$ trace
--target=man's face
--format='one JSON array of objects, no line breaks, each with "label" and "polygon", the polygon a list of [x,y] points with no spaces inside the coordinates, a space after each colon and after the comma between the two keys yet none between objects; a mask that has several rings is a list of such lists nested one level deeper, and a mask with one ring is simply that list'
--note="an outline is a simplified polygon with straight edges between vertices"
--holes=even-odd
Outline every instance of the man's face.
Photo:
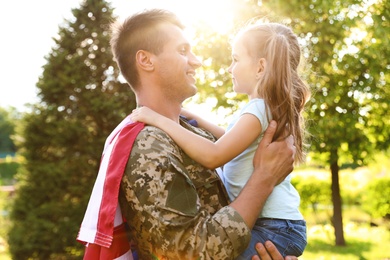
[{"label": "man's face", "polygon": [[154,62],[157,75],[161,87],[166,89],[163,93],[165,93],[167,98],[173,101],[183,102],[186,99],[196,94],[197,90],[195,83],[195,70],[202,65],[200,62],[191,51],[191,46],[180,28],[171,24],[162,24],[161,27],[169,37],[168,41],[165,45],[162,52],[159,55],[155,56],[155,62]]}]

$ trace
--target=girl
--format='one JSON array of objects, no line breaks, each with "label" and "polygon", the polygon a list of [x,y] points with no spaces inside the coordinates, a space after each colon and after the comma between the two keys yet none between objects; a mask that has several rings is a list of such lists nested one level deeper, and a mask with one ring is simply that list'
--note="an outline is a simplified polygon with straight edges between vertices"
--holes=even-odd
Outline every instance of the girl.
[{"label": "girl", "polygon": [[[294,137],[296,149],[296,162],[303,162],[304,158],[303,143],[304,127],[302,113],[311,92],[298,75],[298,67],[301,55],[297,37],[289,27],[276,23],[251,24],[239,32],[235,38],[232,48],[232,63],[227,71],[232,74],[234,92],[248,94],[249,102],[233,118],[226,131],[183,109],[183,115],[198,122],[199,126],[211,131],[218,139],[215,143],[189,132],[178,124],[145,107],[137,108],[131,115],[132,121],[141,121],[160,128],[169,134],[180,147],[191,157],[196,161],[209,168],[215,168],[223,165],[223,177],[225,185],[231,200],[235,199],[250,176],[253,170],[253,156],[265,130],[271,120],[277,121],[278,127],[274,139],[284,138],[290,135]],[[251,242],[248,248],[238,259],[249,259],[256,253],[255,248],[256,242],[270,240],[275,244],[283,256],[290,255],[300,256],[306,245],[306,224],[298,208],[300,200],[299,195],[290,182],[291,176],[275,187],[265,204],[253,229]]]}]

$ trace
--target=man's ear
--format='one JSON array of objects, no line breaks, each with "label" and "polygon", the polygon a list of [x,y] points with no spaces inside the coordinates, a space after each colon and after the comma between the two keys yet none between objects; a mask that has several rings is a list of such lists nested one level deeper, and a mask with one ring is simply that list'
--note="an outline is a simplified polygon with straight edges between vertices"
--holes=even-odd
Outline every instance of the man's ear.
[{"label": "man's ear", "polygon": [[258,61],[257,65],[257,69],[256,78],[260,78],[264,72],[266,68],[266,66],[267,64],[265,59],[263,58],[262,58]]},{"label": "man's ear", "polygon": [[152,59],[153,54],[147,51],[141,50],[139,50],[136,54],[136,61],[139,68],[146,71],[152,71],[154,70],[153,57]]}]

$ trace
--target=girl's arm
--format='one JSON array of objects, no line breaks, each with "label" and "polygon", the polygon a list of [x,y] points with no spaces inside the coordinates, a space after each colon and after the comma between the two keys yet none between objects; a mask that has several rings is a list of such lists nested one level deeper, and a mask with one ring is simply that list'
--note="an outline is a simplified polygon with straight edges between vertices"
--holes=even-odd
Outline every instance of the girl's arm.
[{"label": "girl's arm", "polygon": [[201,117],[183,108],[182,107],[181,114],[183,115],[187,118],[196,120],[199,126],[200,127],[205,129],[212,133],[218,140],[225,132],[224,128],[221,127],[208,121]]},{"label": "girl's arm", "polygon": [[257,117],[251,114],[246,114],[242,115],[233,128],[219,139],[215,143],[192,132],[184,128],[179,124],[169,119],[146,107],[142,107],[133,111],[130,118],[134,121],[140,121],[150,125],[156,126],[164,131],[193,159],[204,166],[211,169],[221,166],[235,157],[245,150],[260,134],[262,129],[260,122]]}]

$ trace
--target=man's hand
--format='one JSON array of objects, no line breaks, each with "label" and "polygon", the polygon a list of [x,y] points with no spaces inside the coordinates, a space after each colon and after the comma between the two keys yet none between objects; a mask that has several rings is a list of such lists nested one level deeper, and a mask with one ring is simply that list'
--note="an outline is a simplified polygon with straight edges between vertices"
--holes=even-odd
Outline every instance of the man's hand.
[{"label": "man's hand", "polygon": [[288,174],[291,173],[294,168],[294,160],[296,149],[294,145],[294,141],[292,135],[282,140],[271,142],[277,127],[277,123],[275,121],[271,121],[268,128],[267,128],[255,154],[253,161],[254,167],[254,172],[257,171],[267,175],[272,175],[272,179],[275,185],[276,185],[283,181]]},{"label": "man's hand", "polygon": [[283,259],[283,257],[272,242],[268,241],[266,241],[264,245],[260,243],[256,244],[256,251],[258,252],[258,256],[253,256],[251,260],[297,260],[299,259],[295,256],[287,256]]}]

